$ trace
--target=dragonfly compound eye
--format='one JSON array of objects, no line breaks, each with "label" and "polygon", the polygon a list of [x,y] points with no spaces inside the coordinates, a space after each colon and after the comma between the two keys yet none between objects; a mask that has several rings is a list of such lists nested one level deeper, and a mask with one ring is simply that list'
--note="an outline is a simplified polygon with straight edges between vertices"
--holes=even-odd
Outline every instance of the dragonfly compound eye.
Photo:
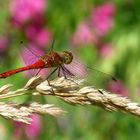
[{"label": "dragonfly compound eye", "polygon": [[66,64],[70,64],[72,62],[73,58],[73,56],[71,52],[65,51],[64,51],[62,56],[64,64],[65,63]]}]

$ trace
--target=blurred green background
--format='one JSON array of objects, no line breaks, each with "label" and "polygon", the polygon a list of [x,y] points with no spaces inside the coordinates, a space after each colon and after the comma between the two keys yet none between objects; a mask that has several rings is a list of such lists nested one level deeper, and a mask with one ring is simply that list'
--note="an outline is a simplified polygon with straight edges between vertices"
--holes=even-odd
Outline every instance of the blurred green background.
[{"label": "blurred green background", "polygon": [[[61,0],[10,0],[6,0],[4,1],[0,0],[0,72],[16,68],[25,65],[20,56],[25,56],[26,61],[29,61],[20,43],[22,40],[26,45],[26,47],[36,48],[41,51],[49,48],[53,38],[57,39],[56,40],[54,49],[58,51],[67,50],[74,50],[77,54],[77,58],[91,67],[95,67],[102,71],[116,76],[121,81],[119,85],[112,83],[107,87],[112,90],[119,89],[121,96],[127,96],[133,100],[133,101],[140,102],[140,55],[140,39],[139,41],[140,33],[140,1],[124,0],[125,1],[116,0],[112,1],[94,0],[82,0],[78,1],[72,0],[67,1]],[[140,136],[140,129],[139,118],[128,114],[118,113],[110,113],[96,107],[86,106],[72,106],[62,102],[61,100],[50,97],[45,97],[38,99],[31,97],[24,97],[10,99],[7,101],[21,103],[30,102],[34,100],[44,103],[54,104],[69,112],[64,116],[55,118],[46,115],[42,116],[38,116],[34,127],[32,124],[29,128],[25,125],[13,122],[0,118],[0,139],[18,139],[22,140],[29,139],[38,139],[47,140],[47,139],[60,140],[127,140],[132,139],[139,140]],[[0,86],[10,83],[14,84],[13,89],[17,89],[26,83],[28,79],[28,74],[20,73],[7,78],[0,80]]]}]

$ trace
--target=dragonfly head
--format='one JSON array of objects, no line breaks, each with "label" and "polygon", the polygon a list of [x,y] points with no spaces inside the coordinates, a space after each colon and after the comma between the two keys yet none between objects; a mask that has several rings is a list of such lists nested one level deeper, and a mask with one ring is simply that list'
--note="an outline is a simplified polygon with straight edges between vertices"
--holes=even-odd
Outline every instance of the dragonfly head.
[{"label": "dragonfly head", "polygon": [[64,63],[66,64],[70,64],[72,62],[73,58],[73,56],[71,52],[65,51],[62,53],[62,58]]}]

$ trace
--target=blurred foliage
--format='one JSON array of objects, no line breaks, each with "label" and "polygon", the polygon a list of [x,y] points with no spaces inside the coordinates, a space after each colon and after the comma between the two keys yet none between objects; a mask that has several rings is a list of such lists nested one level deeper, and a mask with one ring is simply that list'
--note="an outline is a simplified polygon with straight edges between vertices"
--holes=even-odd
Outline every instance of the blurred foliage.
[{"label": "blurred foliage", "polygon": [[[115,14],[113,17],[113,26],[107,34],[101,38],[103,41],[111,43],[115,51],[114,51],[113,55],[106,57],[101,57],[95,44],[93,43],[84,44],[77,46],[70,43],[70,39],[73,35],[78,27],[79,23],[84,22],[89,20],[92,9],[104,3],[104,0],[84,0],[78,1],[72,0],[68,1],[60,0],[48,0],[46,6],[44,14],[45,19],[44,21],[44,25],[51,33],[53,38],[56,38],[55,49],[58,50],[64,50],[69,49],[75,50],[81,59],[91,67],[96,66],[100,70],[115,75],[119,79],[120,79],[129,92],[128,96],[135,101],[140,102],[140,79],[139,81],[140,73],[140,58],[139,54],[140,50],[140,12],[139,8],[140,4],[140,0],[123,0],[125,1],[118,0],[114,0],[113,3],[115,6]],[[85,140],[83,139],[92,140],[132,140],[130,139],[138,140],[140,136],[140,127],[139,118],[127,114],[117,113],[110,113],[95,107],[85,106],[87,107],[78,106],[74,107],[66,104],[59,100],[47,97],[47,99],[35,99],[43,102],[52,103],[61,107],[68,112],[65,116],[57,118],[53,118],[49,116],[42,116],[42,124],[41,133],[38,139],[76,140]],[[8,36],[8,44],[6,50],[0,53],[0,70],[1,72],[19,67],[22,65],[19,55],[21,50],[20,45],[20,41],[28,42],[23,31],[13,27],[10,22],[9,2],[8,0],[4,1],[0,0],[0,5],[0,30],[1,36]],[[13,139],[13,132],[14,128],[13,123],[1,118],[0,128],[2,128],[0,134],[3,139]],[[13,83],[15,89],[23,85],[27,80],[23,74],[18,74],[1,80],[0,84],[1,86],[8,83]],[[31,97],[20,97],[20,99],[11,100],[22,103],[31,101]],[[23,137],[19,139],[27,139]],[[49,46],[50,42],[47,46]]]}]

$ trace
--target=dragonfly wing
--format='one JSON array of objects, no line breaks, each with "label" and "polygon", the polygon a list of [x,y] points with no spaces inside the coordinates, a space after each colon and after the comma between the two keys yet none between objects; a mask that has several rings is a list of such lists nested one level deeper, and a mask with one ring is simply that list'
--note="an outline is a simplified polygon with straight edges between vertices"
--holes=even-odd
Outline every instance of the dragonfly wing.
[{"label": "dragonfly wing", "polygon": [[90,86],[94,86],[98,88],[100,88],[107,89],[107,85],[111,82],[117,82],[116,78],[115,78],[111,75],[100,71],[94,68],[91,68],[87,66],[78,60],[79,61],[75,60],[70,64],[69,65],[65,65],[66,69],[67,69],[74,75],[80,78],[82,78],[86,80],[85,84],[89,85]]},{"label": "dragonfly wing", "polygon": [[[21,46],[21,51],[20,55],[21,61],[23,64],[24,65],[26,65],[27,66],[32,64],[36,62],[40,57],[40,56],[44,55],[44,51],[42,50],[38,47],[32,44],[22,46],[24,45]],[[41,69],[31,69],[33,70],[29,70],[25,72],[25,76],[29,77],[31,76],[35,76],[37,73],[41,75],[45,75],[47,72],[47,70],[45,69],[39,70]]]}]

